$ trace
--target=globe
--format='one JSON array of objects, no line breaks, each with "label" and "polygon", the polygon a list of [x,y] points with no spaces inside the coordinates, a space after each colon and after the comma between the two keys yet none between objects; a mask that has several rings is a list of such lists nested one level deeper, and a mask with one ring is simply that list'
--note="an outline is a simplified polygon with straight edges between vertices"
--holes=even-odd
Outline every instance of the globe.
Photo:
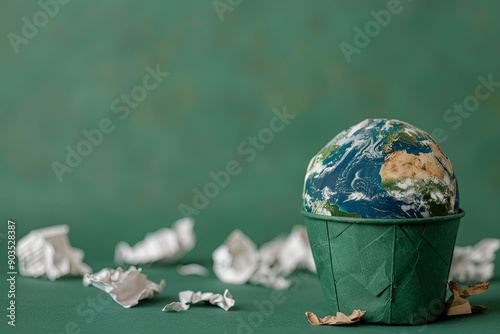
[{"label": "globe", "polygon": [[306,211],[324,216],[340,216],[362,218],[383,218],[390,219],[423,218],[456,214],[459,210],[459,195],[457,182],[451,163],[437,142],[427,133],[407,123],[398,120],[378,119],[368,119],[338,134],[310,160],[305,178],[303,194],[303,204]]}]

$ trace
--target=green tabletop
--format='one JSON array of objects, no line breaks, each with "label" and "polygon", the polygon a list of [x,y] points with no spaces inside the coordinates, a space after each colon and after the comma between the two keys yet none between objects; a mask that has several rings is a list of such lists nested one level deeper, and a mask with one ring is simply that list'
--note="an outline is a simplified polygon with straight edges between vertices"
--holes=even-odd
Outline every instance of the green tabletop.
[{"label": "green tabletop", "polygon": [[[500,316],[500,281],[493,281],[489,290],[484,294],[471,297],[470,302],[489,306],[490,310],[480,314],[447,318],[427,325],[417,326],[389,326],[365,324],[361,323],[347,327],[311,326],[306,318],[305,312],[310,311],[320,316],[328,315],[327,307],[317,279],[313,274],[301,273],[291,276],[294,284],[290,289],[279,293],[267,288],[249,285],[237,286],[221,283],[212,273],[210,277],[180,276],[176,271],[175,266],[161,267],[143,267],[143,270],[150,279],[157,282],[164,277],[167,286],[161,294],[150,300],[144,300],[134,307],[126,309],[116,303],[107,295],[92,287],[83,287],[79,278],[62,279],[56,282],[29,278],[18,278],[18,288],[16,328],[8,331],[14,333],[159,333],[163,332],[174,333],[310,333],[325,332],[352,333],[497,333]],[[162,308],[168,303],[178,300],[178,292],[184,290],[223,292],[225,288],[229,289],[236,302],[235,306],[227,312],[215,306],[200,304],[195,305],[185,312],[162,312]]]}]

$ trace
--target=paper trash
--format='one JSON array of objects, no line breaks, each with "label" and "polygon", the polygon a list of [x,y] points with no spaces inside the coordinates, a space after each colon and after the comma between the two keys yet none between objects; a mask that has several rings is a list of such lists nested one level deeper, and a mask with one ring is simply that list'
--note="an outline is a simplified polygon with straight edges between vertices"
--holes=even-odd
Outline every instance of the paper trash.
[{"label": "paper trash", "polygon": [[348,316],[341,312],[337,312],[337,316],[327,316],[323,318],[320,318],[311,312],[306,312],[306,315],[311,325],[347,325],[359,322],[360,318],[367,312],[359,310],[354,310],[352,314]]},{"label": "paper trash", "polygon": [[210,292],[203,293],[199,292],[201,291],[195,292],[188,290],[179,292],[179,302],[175,302],[168,304],[164,307],[162,311],[171,310],[179,312],[188,310],[191,304],[195,304],[199,302],[204,301],[208,302],[213,305],[215,305],[227,311],[235,304],[235,301],[230,293],[228,289],[226,289],[223,295],[219,294],[215,294]]},{"label": "paper trash", "polygon": [[311,250],[309,246],[306,229],[304,226],[295,226],[289,236],[285,237],[279,237],[263,245],[258,250],[256,245],[244,234],[238,230],[233,231],[225,241],[223,245],[219,246],[213,253],[214,267],[214,271],[217,277],[223,282],[233,284],[244,284],[248,282],[255,284],[259,284],[276,289],[286,289],[290,286],[291,282],[283,277],[298,269],[305,268],[315,272],[314,262]]},{"label": "paper trash", "polygon": [[167,228],[163,228],[153,233],[148,234],[143,240],[131,247],[128,243],[124,242],[118,243],[115,249],[115,263],[120,264],[126,263],[131,264],[170,263],[174,262],[194,247],[196,240],[193,228],[194,224],[194,220],[190,218],[184,218],[175,222],[171,229]]},{"label": "paper trash", "polygon": [[184,276],[191,275],[206,276],[210,275],[208,269],[198,264],[194,263],[193,264],[183,265],[181,265],[177,266],[177,272],[181,275],[186,275]]},{"label": "paper trash", "polygon": [[261,264],[257,270],[250,278],[248,282],[253,284],[266,286],[278,290],[282,290],[287,289],[291,286],[291,281],[286,279],[285,277],[281,275],[276,271],[266,265],[261,263]]},{"label": "paper trash", "polygon": [[493,277],[494,271],[494,265],[495,253],[500,247],[500,239],[484,239],[474,246],[460,247],[455,247],[454,251],[453,260],[451,265],[449,279],[454,279],[461,282],[471,282],[486,281]]},{"label": "paper trash", "polygon": [[73,248],[70,243],[68,237],[69,228],[68,225],[58,225],[50,227],[34,230],[18,241],[17,248],[17,255],[19,259],[19,270],[22,276],[43,277],[54,280],[64,276],[81,276],[92,271],[92,269],[82,261],[84,257],[84,253],[81,249]]},{"label": "paper trash", "polygon": [[265,244],[260,247],[259,251],[261,259],[265,262],[272,265],[274,264],[273,269],[282,275],[288,275],[298,269],[307,269],[312,272],[316,272],[314,261],[308,238],[306,226],[296,225],[288,237],[278,237],[270,242]]},{"label": "paper trash", "polygon": [[479,312],[483,312],[489,308],[481,305],[477,305],[471,306],[468,300],[466,300],[469,296],[483,293],[489,289],[489,283],[483,282],[473,285],[469,285],[469,287],[462,291],[460,285],[453,281],[449,281],[449,289],[452,293],[446,304],[446,313],[448,316],[469,314]]},{"label": "paper trash", "polygon": [[155,293],[161,293],[165,285],[165,281],[162,279],[159,285],[147,279],[146,275],[141,273],[142,269],[131,266],[126,272],[120,267],[113,269],[105,268],[95,274],[86,274],[83,278],[83,286],[91,285],[108,293],[114,300],[125,308],[129,308],[137,304],[140,300],[153,297]]},{"label": "paper trash", "polygon": [[223,245],[219,246],[213,253],[214,265],[213,269],[217,277],[223,282],[233,284],[242,284],[246,283],[259,267],[259,256],[256,245],[244,234],[240,230],[235,230],[228,236]]}]

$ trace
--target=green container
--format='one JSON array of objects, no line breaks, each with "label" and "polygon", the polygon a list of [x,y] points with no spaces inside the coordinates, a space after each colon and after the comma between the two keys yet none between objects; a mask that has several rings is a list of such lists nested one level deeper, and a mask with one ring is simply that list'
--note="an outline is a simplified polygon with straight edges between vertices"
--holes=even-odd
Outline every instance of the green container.
[{"label": "green container", "polygon": [[461,209],[457,215],[415,219],[371,219],[325,216],[309,213],[302,209],[302,214],[305,218],[309,239],[321,285],[332,315],[339,311],[345,314],[351,314],[353,310],[360,309],[367,312],[360,321],[388,324],[421,324],[431,322],[443,314],[447,283],[455,242],[460,220],[465,214]]}]

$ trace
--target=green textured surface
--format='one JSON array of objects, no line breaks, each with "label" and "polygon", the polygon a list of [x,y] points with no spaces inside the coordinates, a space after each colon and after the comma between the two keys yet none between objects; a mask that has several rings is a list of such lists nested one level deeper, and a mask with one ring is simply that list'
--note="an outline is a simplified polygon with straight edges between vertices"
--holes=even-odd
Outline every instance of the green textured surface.
[{"label": "green textured surface", "polygon": [[[162,333],[197,333],[201,331],[206,333],[254,333],[323,333],[327,332],[346,333],[478,333],[497,333],[500,314],[500,280],[493,281],[489,291],[481,295],[469,297],[473,304],[488,305],[491,309],[482,314],[456,317],[437,321],[427,325],[416,326],[374,325],[363,323],[350,327],[332,328],[309,325],[304,313],[309,310],[320,316],[329,314],[317,277],[308,274],[293,280],[300,283],[294,290],[285,291],[279,300],[283,304],[274,304],[272,315],[266,311],[261,312],[256,304],[265,304],[266,310],[271,299],[271,290],[254,286],[232,286],[221,283],[213,276],[204,278],[178,276],[173,267],[152,268],[144,268],[144,272],[153,280],[157,282],[162,278],[167,279],[167,285],[162,294],[149,301],[145,301],[130,309],[124,309],[109,298],[99,297],[99,290],[81,285],[80,279],[66,279],[56,282],[21,277],[18,281],[19,302],[17,324],[16,328],[8,328],[3,321],[0,325],[1,333],[65,333],[65,327],[73,324],[84,333],[130,333],[139,332]],[[164,305],[176,299],[176,292],[186,289],[197,289],[209,291],[221,292],[228,286],[236,301],[236,307],[227,312],[213,306],[195,305],[183,313],[165,313],[160,311]],[[244,326],[243,322],[249,325],[250,330]],[[262,314],[262,319],[256,313]]]},{"label": "green textured surface", "polygon": [[415,324],[431,322],[443,314],[446,288],[453,250],[462,212],[453,216],[406,220],[398,219],[358,219],[332,216],[328,217],[313,214],[302,210],[305,219],[319,277],[331,314],[335,314],[339,311],[349,315],[352,310],[361,308],[367,312],[361,321],[388,324]]},{"label": "green textured surface", "polygon": [[[500,110],[500,91],[494,93],[466,118],[443,119],[444,112],[474,92],[480,75],[500,80],[499,58],[500,8],[499,1],[402,1],[403,9],[348,65],[339,47],[339,42],[353,43],[355,26],[362,27],[372,19],[369,11],[387,8],[387,1],[244,1],[220,21],[210,1],[69,1],[16,55],[5,35],[21,31],[24,16],[29,18],[40,9],[36,1],[0,1],[0,76],[0,220],[15,219],[19,238],[33,229],[66,222],[71,227],[70,239],[75,246],[86,250],[86,262],[96,270],[112,264],[114,246],[121,240],[133,243],[180,217],[179,204],[192,202],[194,186],[200,188],[210,181],[209,171],[221,171],[232,158],[240,162],[243,169],[196,218],[197,246],[184,262],[200,261],[210,266],[210,254],[234,228],[240,228],[259,245],[303,222],[299,213],[304,172],[312,155],[338,132],[369,117],[400,118],[430,133],[440,127],[448,138],[440,144],[453,164],[459,182],[461,202],[468,215],[462,220],[457,245],[471,245],[486,237],[500,237],[497,208],[500,201],[500,160],[498,153]],[[238,317],[246,317],[256,309],[252,301],[269,299],[270,290],[256,287],[230,287],[240,307],[233,313],[199,306],[183,314],[163,314],[158,310],[182,288],[220,291],[225,286],[214,279],[180,278],[172,267],[144,269],[156,281],[165,277],[168,285],[159,299],[127,311],[111,303],[88,324],[75,310],[88,297],[96,296],[97,290],[80,286],[80,280],[53,282],[18,277],[19,327],[8,332],[62,333],[67,322],[75,321],[85,333],[147,329],[153,332],[177,332],[183,324],[192,332],[215,331],[226,323],[228,334],[237,331]],[[305,322],[305,310],[326,316],[328,309],[316,277],[309,277],[297,291],[286,292],[287,301],[254,332],[401,332],[419,333],[421,328],[360,325],[353,328],[315,328]],[[500,291],[495,283],[486,294],[472,297],[475,302],[492,307],[486,314],[443,321],[426,326],[424,332],[495,332],[498,328]],[[74,147],[84,137],[80,131],[94,129],[103,117],[112,119],[117,128],[60,183],[51,168],[52,161],[64,161],[67,145]],[[146,67],[158,64],[171,75],[122,121],[111,109],[111,102],[142,82]],[[249,162],[236,150],[240,144],[269,125],[274,109],[286,107],[298,116]],[[6,304],[4,278],[0,284],[0,309]],[[0,248],[4,247],[6,228],[0,225]],[[5,255],[0,251],[0,268],[5,268]],[[500,276],[500,263],[497,258],[496,277]],[[5,321],[0,322],[0,332],[4,333]]]}]

